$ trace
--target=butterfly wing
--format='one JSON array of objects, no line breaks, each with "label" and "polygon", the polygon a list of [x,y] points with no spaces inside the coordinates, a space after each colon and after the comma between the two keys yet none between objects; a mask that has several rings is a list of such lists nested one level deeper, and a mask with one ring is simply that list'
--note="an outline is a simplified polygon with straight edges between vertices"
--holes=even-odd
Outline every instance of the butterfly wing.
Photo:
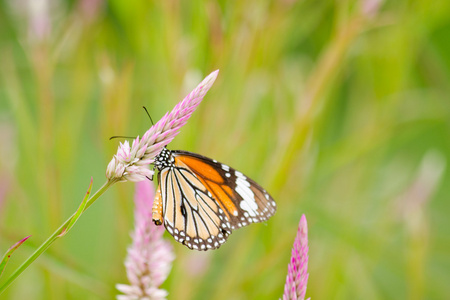
[{"label": "butterfly wing", "polygon": [[236,229],[251,224],[265,221],[275,213],[276,209],[276,203],[267,191],[254,181],[238,171],[226,165],[198,154],[185,151],[172,151],[176,163],[180,161],[187,166],[192,173],[200,180],[226,214],[230,224],[231,229]]},{"label": "butterfly wing", "polygon": [[176,240],[191,249],[200,250],[204,250],[215,249],[225,242],[228,236],[231,232],[231,227],[226,215],[203,184],[187,166],[181,162],[174,167],[163,168],[158,175],[160,196],[162,204],[163,221],[167,230]]},{"label": "butterfly wing", "polygon": [[174,166],[162,169],[158,175],[159,183],[157,198],[161,199],[162,205],[163,222],[167,230],[176,240],[191,249],[200,250],[207,250],[219,248],[226,240],[233,230],[250,224],[264,221],[271,217],[276,211],[276,205],[272,197],[260,186],[255,182],[241,173],[226,165],[197,154],[185,151],[171,151],[174,161]]},{"label": "butterfly wing", "polygon": [[265,221],[275,213],[276,205],[272,197],[260,186],[255,182],[238,171],[226,165],[197,154],[185,151],[171,151],[175,161],[175,168],[164,168],[159,175],[163,206],[164,223],[169,233],[173,235],[175,239],[192,249],[201,250],[215,249],[225,242],[232,230],[254,223]]}]

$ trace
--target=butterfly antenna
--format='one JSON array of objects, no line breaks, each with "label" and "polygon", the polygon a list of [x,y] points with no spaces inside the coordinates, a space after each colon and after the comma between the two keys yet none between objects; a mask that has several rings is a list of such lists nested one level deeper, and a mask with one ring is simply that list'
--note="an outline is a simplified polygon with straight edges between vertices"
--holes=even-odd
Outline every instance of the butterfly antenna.
[{"label": "butterfly antenna", "polygon": [[113,136],[108,139],[110,140],[118,138],[131,139],[135,139],[135,137],[127,136]]},{"label": "butterfly antenna", "polygon": [[151,121],[152,125],[154,125],[154,123],[146,107],[144,105],[143,108],[147,114]]},{"label": "butterfly antenna", "polygon": [[145,111],[146,112],[148,117],[149,117],[151,122],[152,122],[152,125],[155,125],[155,123],[153,123],[152,115],[151,117],[150,114],[148,112],[147,107],[143,106],[142,107]]}]

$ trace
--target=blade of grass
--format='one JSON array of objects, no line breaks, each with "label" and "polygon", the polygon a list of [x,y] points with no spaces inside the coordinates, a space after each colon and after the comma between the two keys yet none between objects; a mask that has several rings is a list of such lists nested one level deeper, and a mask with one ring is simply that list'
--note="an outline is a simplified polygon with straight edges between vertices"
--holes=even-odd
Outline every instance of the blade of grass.
[{"label": "blade of grass", "polygon": [[93,180],[91,177],[91,181],[89,187],[83,200],[79,207],[72,218],[71,218],[69,223],[66,228],[64,228],[62,232],[58,236],[58,237],[62,237],[63,236],[72,228],[75,223],[79,218],[84,211],[86,207],[87,201],[89,197],[90,192],[92,187]]},{"label": "blade of grass", "polygon": [[20,246],[29,238],[32,237],[30,236],[32,235],[28,236],[19,241],[9,248],[8,250],[3,257],[0,263],[0,278],[3,272],[6,267],[6,265],[10,258],[13,252]]}]

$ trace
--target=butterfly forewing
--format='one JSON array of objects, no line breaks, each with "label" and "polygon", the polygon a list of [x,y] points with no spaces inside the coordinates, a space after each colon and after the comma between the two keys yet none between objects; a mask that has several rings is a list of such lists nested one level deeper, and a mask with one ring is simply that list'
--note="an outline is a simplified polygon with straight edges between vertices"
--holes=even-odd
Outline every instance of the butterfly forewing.
[{"label": "butterfly forewing", "polygon": [[225,212],[231,224],[231,229],[235,229],[254,223],[265,221],[275,213],[276,209],[276,205],[272,197],[257,183],[240,172],[226,165],[198,154],[185,151],[172,151],[176,163],[182,161],[200,180]]}]

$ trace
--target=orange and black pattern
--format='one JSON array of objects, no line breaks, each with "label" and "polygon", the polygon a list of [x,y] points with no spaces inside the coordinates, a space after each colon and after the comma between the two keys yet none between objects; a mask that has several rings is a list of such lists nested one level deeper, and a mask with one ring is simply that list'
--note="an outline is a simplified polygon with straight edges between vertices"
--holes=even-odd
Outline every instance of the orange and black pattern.
[{"label": "orange and black pattern", "polygon": [[153,220],[157,226],[163,223],[167,230],[176,240],[191,249],[200,250],[207,250],[219,248],[226,240],[233,230],[250,224],[264,221],[271,217],[276,211],[276,205],[272,197],[260,186],[248,177],[226,165],[197,154],[185,151],[171,151],[164,149],[156,158],[155,165],[159,171],[158,177],[159,184],[153,207]]}]

